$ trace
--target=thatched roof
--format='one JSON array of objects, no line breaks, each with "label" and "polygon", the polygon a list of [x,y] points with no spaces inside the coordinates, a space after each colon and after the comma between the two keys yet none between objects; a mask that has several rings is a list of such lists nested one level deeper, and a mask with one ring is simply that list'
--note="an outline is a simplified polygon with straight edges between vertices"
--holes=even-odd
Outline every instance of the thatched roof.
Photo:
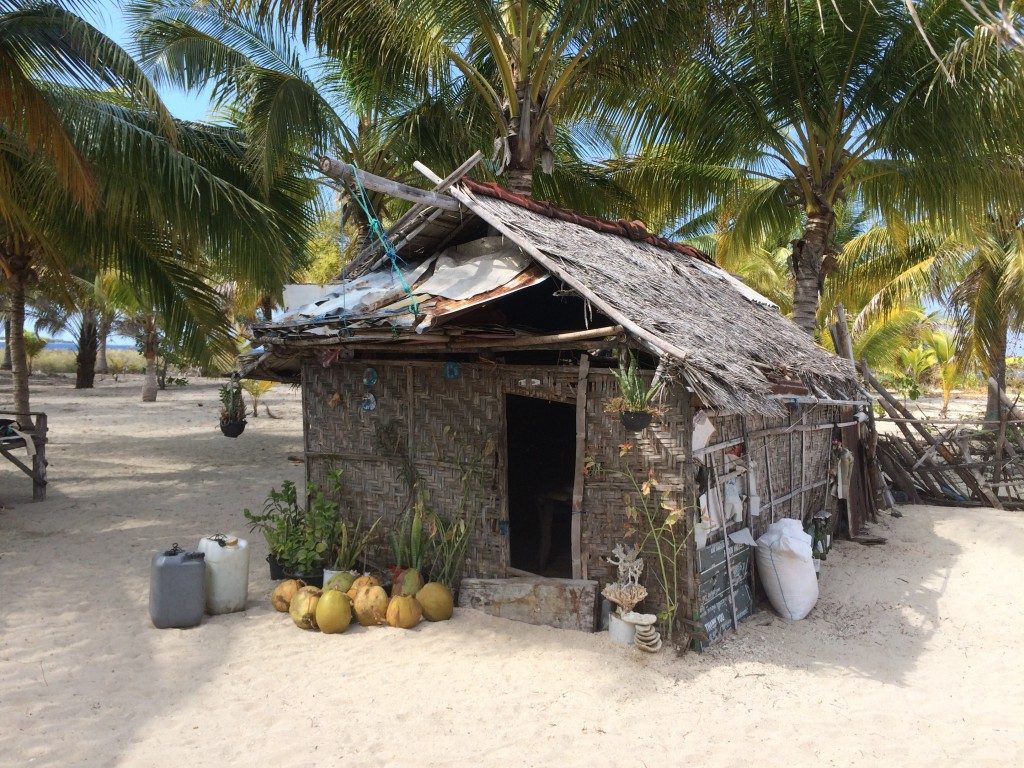
[{"label": "thatched roof", "polygon": [[[841,399],[855,399],[858,387],[852,366],[818,346],[766,300],[717,267],[701,251],[651,235],[637,222],[606,222],[530,200],[493,185],[463,182],[450,191],[464,206],[464,213],[432,221],[433,228],[390,233],[393,241],[401,244],[400,256],[409,263],[398,283],[407,282],[419,302],[416,318],[410,311],[410,296],[398,292],[337,311],[337,304],[346,302],[345,292],[381,278],[379,252],[368,248],[349,269],[347,281],[335,294],[330,312],[318,313],[316,308],[282,323],[266,324],[256,329],[259,339],[272,347],[267,356],[293,353],[306,339],[358,347],[374,326],[391,328],[391,343],[429,331],[431,323],[423,320],[432,311],[450,312],[450,300],[418,293],[418,287],[431,278],[433,250],[473,218],[482,219],[534,260],[529,279],[519,276],[519,286],[532,285],[548,274],[565,284],[618,324],[638,344],[663,357],[677,369],[703,400],[718,408],[745,413],[778,414],[781,408],[771,391],[779,381],[801,380],[814,394]],[[487,285],[489,293],[474,297],[470,303],[506,296],[506,286]]]}]

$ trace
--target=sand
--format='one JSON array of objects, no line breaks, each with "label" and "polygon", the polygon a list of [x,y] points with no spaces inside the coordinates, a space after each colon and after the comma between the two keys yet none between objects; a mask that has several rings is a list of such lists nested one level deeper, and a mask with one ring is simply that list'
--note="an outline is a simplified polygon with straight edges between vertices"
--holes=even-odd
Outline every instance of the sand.
[{"label": "sand", "polygon": [[[876,527],[889,543],[875,548],[840,542],[824,567],[821,599],[808,620],[790,624],[762,610],[722,645],[706,653],[644,655],[612,645],[605,636],[527,626],[460,609],[450,623],[424,624],[412,631],[356,628],[336,637],[303,632],[267,605],[270,583],[262,540],[254,540],[248,611],[209,619],[193,630],[155,630],[147,616],[149,559],[154,550],[218,531],[244,532],[241,508],[260,504],[271,484],[302,477],[302,468],[288,459],[302,450],[298,391],[281,385],[266,400],[280,420],[253,419],[240,440],[225,439],[216,428],[216,383],[200,382],[162,394],[156,404],[140,404],[138,379],[76,393],[60,378],[36,388],[34,406],[51,414],[50,485],[47,502],[30,504],[30,484],[5,463],[0,470],[0,677],[0,766],[574,766],[899,765],[1020,765],[1024,760],[1024,516],[992,510],[910,507]],[[9,387],[0,379],[0,402],[9,401]]]}]

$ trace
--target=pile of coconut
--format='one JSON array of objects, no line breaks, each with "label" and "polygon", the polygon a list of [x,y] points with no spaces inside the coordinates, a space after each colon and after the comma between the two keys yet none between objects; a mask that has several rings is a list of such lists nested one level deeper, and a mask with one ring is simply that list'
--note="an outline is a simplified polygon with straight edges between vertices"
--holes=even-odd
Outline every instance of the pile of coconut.
[{"label": "pile of coconut", "polygon": [[281,582],[272,592],[271,601],[277,611],[288,612],[296,625],[302,629],[333,633],[345,632],[354,617],[361,626],[389,626],[405,629],[412,629],[424,618],[430,621],[442,621],[450,619],[453,613],[453,595],[449,588],[438,582],[425,583],[418,570],[410,569],[403,572],[400,579],[393,585],[390,599],[379,578],[369,574],[359,575],[353,572],[343,572],[333,577],[323,589],[306,585],[300,580],[292,579]]}]

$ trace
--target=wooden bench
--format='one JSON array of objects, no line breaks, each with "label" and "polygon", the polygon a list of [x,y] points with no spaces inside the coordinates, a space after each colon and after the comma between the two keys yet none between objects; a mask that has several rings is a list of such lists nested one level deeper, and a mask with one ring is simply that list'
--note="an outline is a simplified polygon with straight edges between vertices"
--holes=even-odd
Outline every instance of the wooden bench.
[{"label": "wooden bench", "polygon": [[[45,501],[47,480],[47,462],[45,456],[45,447],[47,443],[47,415],[41,412],[31,412],[30,414],[35,423],[34,430],[20,430],[31,437],[35,448],[35,454],[29,458],[25,439],[16,435],[0,436],[0,454],[33,480],[33,501]],[[12,411],[0,411],[0,419],[16,419],[16,414]]]}]

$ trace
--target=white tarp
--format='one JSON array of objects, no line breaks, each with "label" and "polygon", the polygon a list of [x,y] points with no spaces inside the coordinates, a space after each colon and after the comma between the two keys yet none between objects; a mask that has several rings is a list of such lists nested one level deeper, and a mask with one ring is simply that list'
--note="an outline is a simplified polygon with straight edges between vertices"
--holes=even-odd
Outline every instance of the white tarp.
[{"label": "white tarp", "polygon": [[315,284],[286,284],[283,293],[284,314],[292,314],[300,308],[326,298],[338,288],[338,284],[327,284],[322,286]]},{"label": "white tarp", "polygon": [[[394,270],[384,269],[340,284],[309,303],[296,309],[293,314],[304,317],[311,318],[329,314],[339,316],[354,314],[371,306],[379,306],[391,296],[395,302],[404,294],[405,290],[401,280]],[[406,285],[411,286],[423,275],[433,262],[432,258],[412,268],[408,266],[401,271]]]},{"label": "white tarp", "polygon": [[428,294],[453,300],[463,300],[492,290],[504,285],[529,266],[532,259],[517,246],[501,236],[483,238],[447,249],[438,256],[433,274],[415,289],[417,294]]}]

